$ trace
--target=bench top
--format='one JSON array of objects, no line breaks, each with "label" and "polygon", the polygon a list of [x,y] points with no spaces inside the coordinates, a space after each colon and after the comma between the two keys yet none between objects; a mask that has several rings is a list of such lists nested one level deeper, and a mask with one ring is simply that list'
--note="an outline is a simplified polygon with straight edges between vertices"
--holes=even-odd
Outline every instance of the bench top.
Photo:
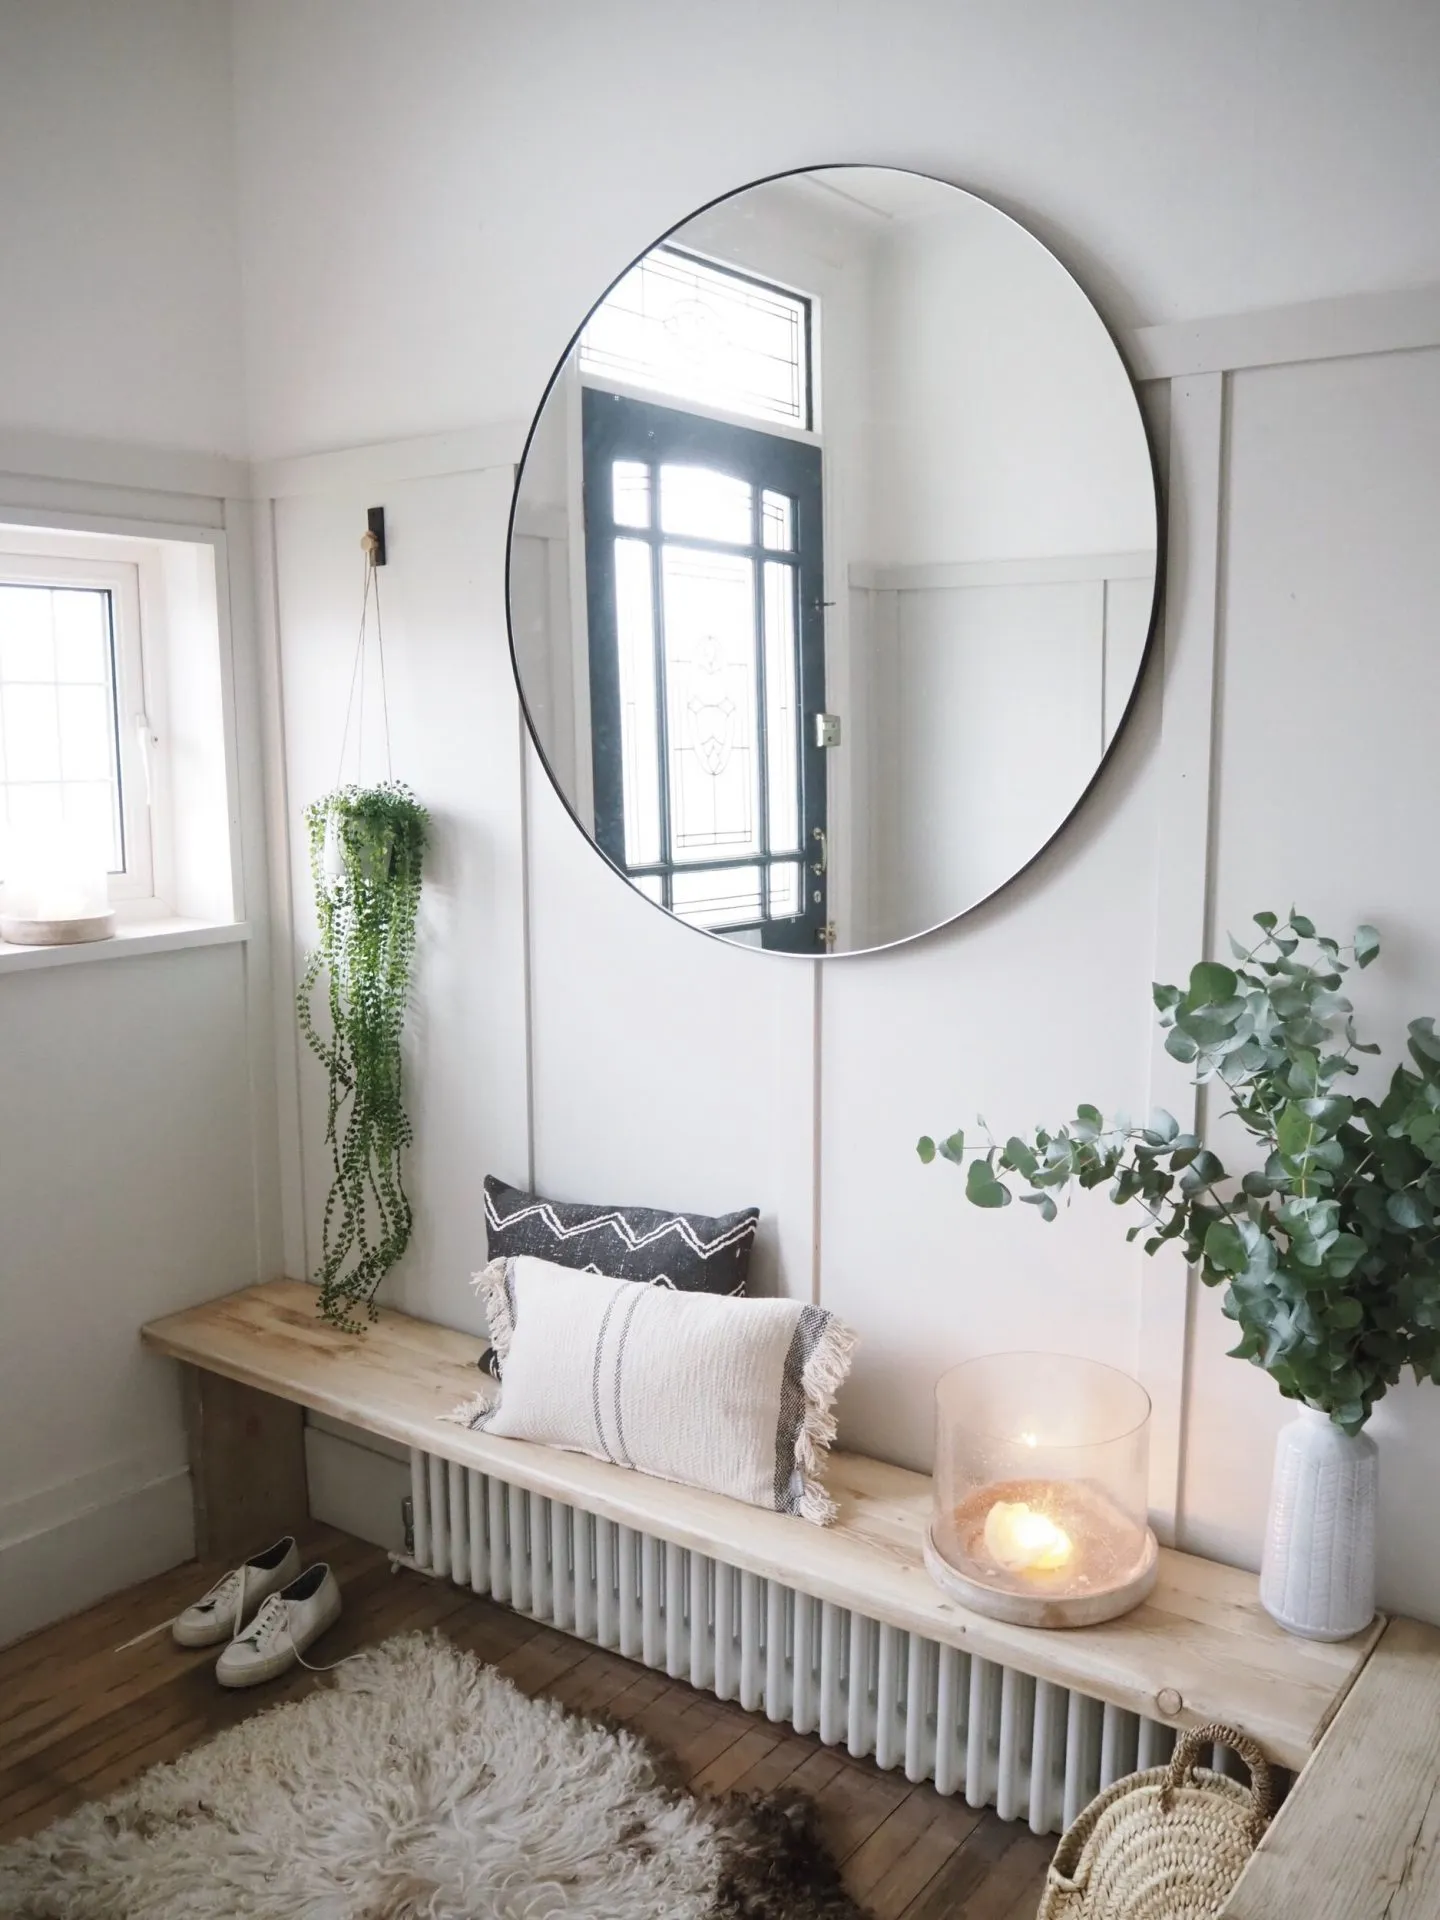
[{"label": "bench top", "polygon": [[1440,1907],[1440,1630],[1406,1618],[1391,1622],[1323,1739],[1302,1780],[1284,1804],[1223,1910],[1225,1920],[1433,1920]]},{"label": "bench top", "polygon": [[1375,1644],[1384,1622],[1345,1644],[1316,1644],[1286,1635],[1261,1610],[1253,1574],[1162,1548],[1159,1582],[1151,1598],[1123,1619],[1087,1628],[1048,1632],[976,1616],[941,1591],[923,1567],[923,1540],[932,1502],[930,1477],[854,1454],[833,1452],[827,1482],[839,1505],[838,1520],[827,1529],[561,1450],[467,1431],[440,1418],[476,1391],[480,1339],[387,1310],[363,1336],[342,1333],[318,1319],[312,1286],[282,1279],[150,1322],[141,1335],[150,1348],[383,1436],[576,1506],[885,1622],[1175,1726],[1221,1720],[1248,1730],[1283,1767],[1302,1767]]}]

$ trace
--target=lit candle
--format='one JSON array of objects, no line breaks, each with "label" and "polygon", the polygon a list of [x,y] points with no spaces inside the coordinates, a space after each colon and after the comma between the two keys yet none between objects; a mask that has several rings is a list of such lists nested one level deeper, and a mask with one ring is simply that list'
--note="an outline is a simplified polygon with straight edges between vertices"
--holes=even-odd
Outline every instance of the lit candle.
[{"label": "lit candle", "polygon": [[996,1501],[987,1514],[983,1534],[985,1548],[995,1562],[1010,1572],[1051,1571],[1067,1565],[1074,1550],[1068,1534],[1044,1514],[1023,1502]]}]

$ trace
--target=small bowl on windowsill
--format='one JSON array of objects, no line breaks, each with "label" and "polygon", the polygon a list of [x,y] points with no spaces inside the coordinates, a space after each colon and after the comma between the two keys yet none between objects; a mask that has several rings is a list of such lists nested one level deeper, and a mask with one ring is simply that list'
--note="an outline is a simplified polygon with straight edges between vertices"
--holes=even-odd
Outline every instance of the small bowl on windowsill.
[{"label": "small bowl on windowsill", "polygon": [[49,918],[17,917],[0,910],[0,940],[7,944],[30,946],[48,946],[78,944],[113,938],[117,931],[116,914],[111,908],[101,913]]}]

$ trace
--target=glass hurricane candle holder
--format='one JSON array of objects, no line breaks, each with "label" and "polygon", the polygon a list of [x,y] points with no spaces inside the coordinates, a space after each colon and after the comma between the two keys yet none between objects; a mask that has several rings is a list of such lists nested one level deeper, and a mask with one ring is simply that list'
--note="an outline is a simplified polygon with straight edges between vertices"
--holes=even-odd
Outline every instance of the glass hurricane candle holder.
[{"label": "glass hurricane candle holder", "polygon": [[0,890],[0,938],[8,943],[30,945],[75,944],[114,937],[117,919],[110,906],[106,857],[93,836],[56,824],[24,829],[12,827],[4,838],[3,853],[4,880]]},{"label": "glass hurricane candle holder", "polygon": [[1138,1383],[1118,1370],[1090,1360],[1045,1353],[1011,1353],[976,1358],[947,1372],[936,1385],[937,1423],[933,1518],[926,1542],[926,1564],[937,1583],[971,1610],[1019,1625],[1079,1627],[1115,1617],[1140,1603],[1154,1587],[1158,1569],[1157,1543],[1147,1523],[1149,1397]]}]

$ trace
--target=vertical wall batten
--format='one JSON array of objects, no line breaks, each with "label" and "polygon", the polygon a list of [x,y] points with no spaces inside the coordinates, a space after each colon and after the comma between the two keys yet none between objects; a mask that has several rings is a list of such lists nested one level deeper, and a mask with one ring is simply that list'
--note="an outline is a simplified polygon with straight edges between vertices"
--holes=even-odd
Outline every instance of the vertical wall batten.
[{"label": "vertical wall batten", "polygon": [[993,1805],[1002,1819],[1026,1819],[1037,1835],[1060,1830],[1102,1787],[1135,1768],[1162,1764],[1174,1746],[1171,1728],[828,1601],[452,1462],[412,1449],[413,1564],[702,1689],[866,1758],[978,1806]]}]

